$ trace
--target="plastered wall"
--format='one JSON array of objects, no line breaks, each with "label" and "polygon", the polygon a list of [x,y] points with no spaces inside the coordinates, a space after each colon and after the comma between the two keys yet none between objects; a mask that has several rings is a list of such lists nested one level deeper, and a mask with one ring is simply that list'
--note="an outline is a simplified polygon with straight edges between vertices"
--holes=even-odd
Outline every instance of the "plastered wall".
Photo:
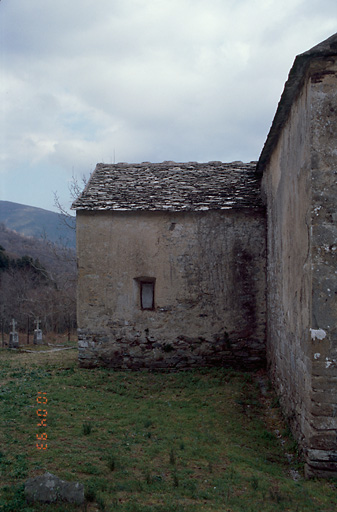
[{"label": "plastered wall", "polygon": [[300,93],[293,103],[289,117],[283,128],[264,174],[263,187],[267,200],[268,261],[267,266],[267,353],[271,374],[279,394],[283,408],[305,453],[307,475],[330,476],[336,469],[336,376],[336,294],[337,290],[336,269],[337,232],[334,217],[336,211],[336,111],[336,86],[335,63],[330,60],[318,59],[312,62]]},{"label": "plastered wall", "polygon": [[310,474],[317,474],[321,476],[329,476],[330,472],[337,473],[337,253],[337,155],[336,148],[337,126],[337,67],[336,60],[331,58],[318,60],[311,69],[312,123],[312,206],[311,210],[312,228],[312,281],[313,285],[312,304],[312,332],[311,341],[312,375],[311,430],[308,445],[308,470]]},{"label": "plastered wall", "polygon": [[[79,280],[78,288],[79,359],[82,366],[104,365],[119,368],[179,368],[209,365],[232,365],[247,368],[263,365],[265,358],[265,221],[263,212],[243,212],[227,210],[221,211],[178,213],[152,212],[77,212],[77,239]],[[140,304],[139,281],[141,277],[155,279],[155,310],[142,310]]]},{"label": "plastered wall", "polygon": [[283,408],[293,424],[297,437],[301,439],[307,429],[307,411],[310,404],[311,376],[311,365],[308,341],[311,305],[310,217],[310,122],[308,105],[310,104],[310,90],[306,86],[294,104],[290,115],[272,155],[270,162],[264,174],[263,187],[267,197],[267,230],[268,236],[267,290],[267,344],[268,361],[272,377],[278,390]]}]

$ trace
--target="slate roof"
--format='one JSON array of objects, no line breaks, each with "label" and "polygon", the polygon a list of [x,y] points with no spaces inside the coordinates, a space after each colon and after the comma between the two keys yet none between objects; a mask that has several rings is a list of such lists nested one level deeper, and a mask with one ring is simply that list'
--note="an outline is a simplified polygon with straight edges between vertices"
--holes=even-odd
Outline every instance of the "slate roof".
[{"label": "slate roof", "polygon": [[241,162],[225,163],[218,162],[200,163],[193,162],[185,163],[165,162],[156,164],[146,162],[139,164],[98,164],[82,194],[74,202],[71,208],[79,210],[154,211],[193,211],[234,209],[259,209],[263,207],[260,194],[260,181],[255,171],[256,167],[256,162],[245,164]]}]

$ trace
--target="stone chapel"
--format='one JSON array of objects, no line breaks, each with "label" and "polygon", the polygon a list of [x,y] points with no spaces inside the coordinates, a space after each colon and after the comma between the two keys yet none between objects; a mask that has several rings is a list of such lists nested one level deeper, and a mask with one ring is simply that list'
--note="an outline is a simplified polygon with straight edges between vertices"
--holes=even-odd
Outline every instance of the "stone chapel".
[{"label": "stone chapel", "polygon": [[290,72],[269,133],[258,162],[161,163],[123,164],[110,165],[98,164],[82,194],[74,203],[77,220],[79,363],[85,367],[101,365],[122,369],[178,369],[206,366],[230,366],[249,370],[267,365],[284,411],[305,454],[307,476],[337,476],[337,33],[310,50],[296,57]]}]

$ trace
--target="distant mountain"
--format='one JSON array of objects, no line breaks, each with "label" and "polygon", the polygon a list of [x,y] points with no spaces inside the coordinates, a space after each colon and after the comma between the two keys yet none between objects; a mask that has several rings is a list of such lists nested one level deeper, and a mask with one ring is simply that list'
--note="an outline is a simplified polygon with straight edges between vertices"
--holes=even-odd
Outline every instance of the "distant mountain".
[{"label": "distant mountain", "polygon": [[[28,237],[33,237],[39,239],[46,239],[54,243],[66,246],[74,249],[76,245],[75,224],[75,217],[67,218],[63,215],[48,210],[6,201],[0,201],[0,222],[10,229]],[[71,223],[72,227],[67,226]]]}]

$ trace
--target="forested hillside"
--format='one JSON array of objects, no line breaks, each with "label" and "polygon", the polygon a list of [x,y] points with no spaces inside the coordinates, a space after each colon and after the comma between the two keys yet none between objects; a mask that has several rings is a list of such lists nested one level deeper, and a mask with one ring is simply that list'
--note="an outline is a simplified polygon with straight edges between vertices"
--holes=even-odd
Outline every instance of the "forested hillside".
[{"label": "forested hillside", "polygon": [[0,314],[2,331],[8,332],[12,318],[18,321],[18,330],[34,330],[34,321],[38,316],[42,323],[42,328],[46,331],[63,332],[73,329],[76,323],[76,256],[74,250],[60,247],[49,242],[23,236],[8,229],[4,225],[0,225]]}]

